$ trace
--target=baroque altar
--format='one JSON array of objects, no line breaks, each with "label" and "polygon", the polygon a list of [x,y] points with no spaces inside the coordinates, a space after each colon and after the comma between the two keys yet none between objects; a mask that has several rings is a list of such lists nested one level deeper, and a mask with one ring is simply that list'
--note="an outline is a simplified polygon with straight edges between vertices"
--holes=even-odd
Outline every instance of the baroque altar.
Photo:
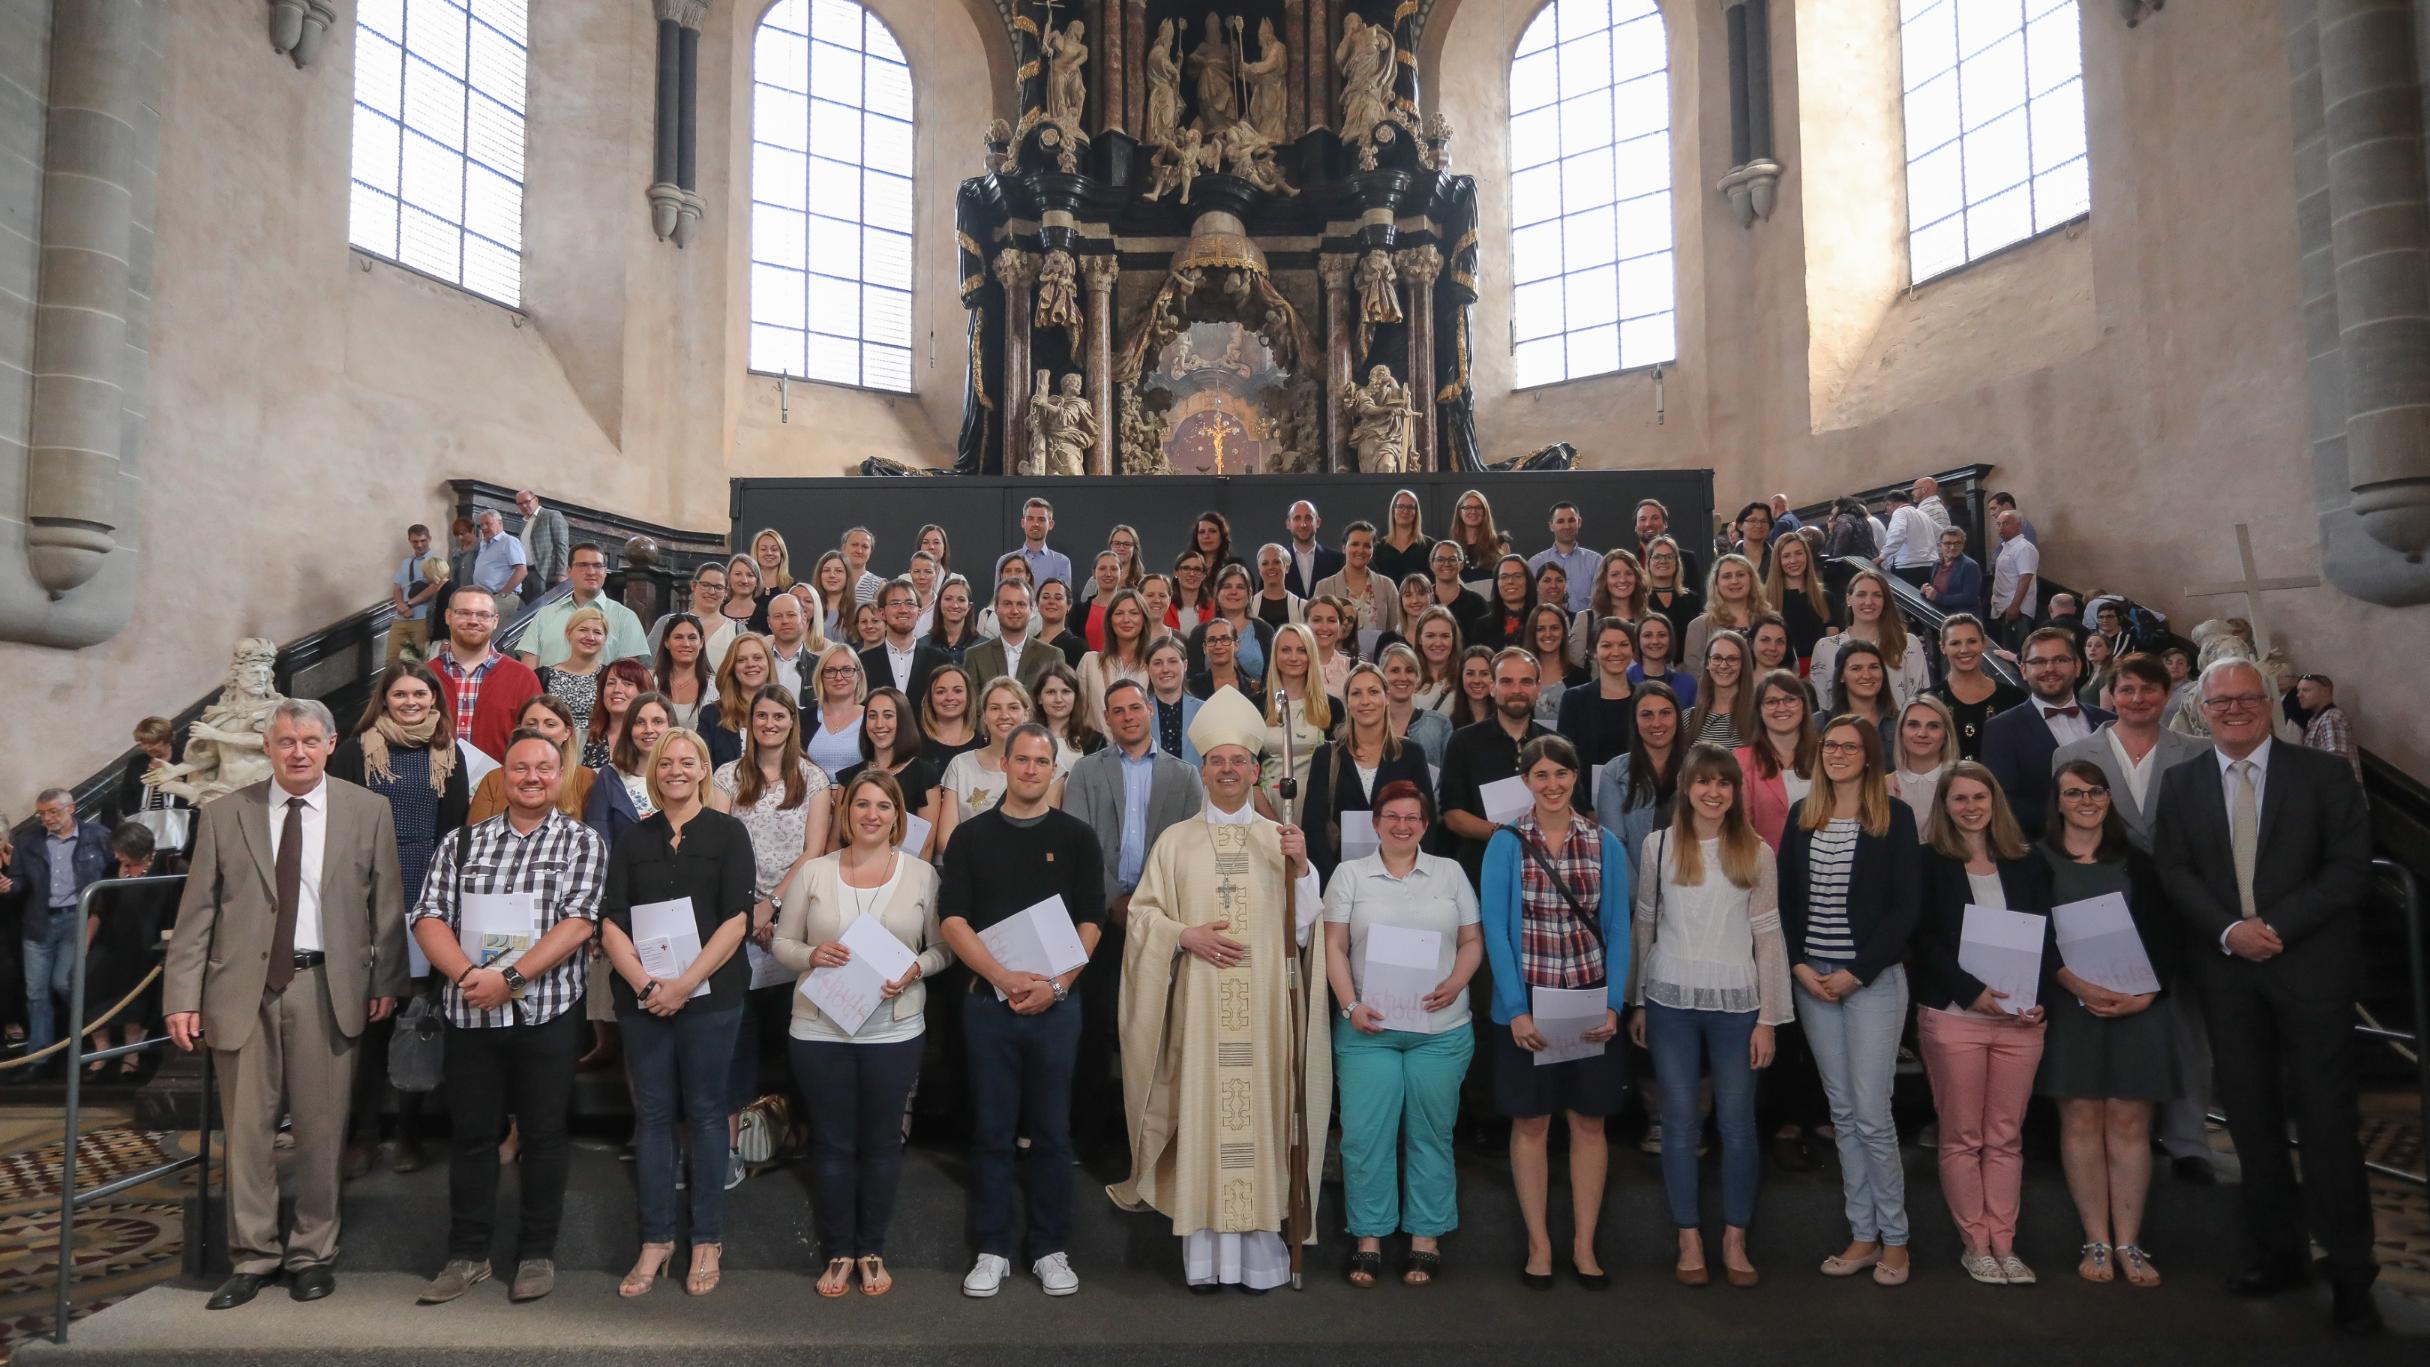
[{"label": "baroque altar", "polygon": [[1014,0],[1017,118],[986,129],[984,172],[960,185],[956,213],[959,294],[969,314],[966,391],[956,473],[1004,475],[1347,472],[1396,473],[1480,468],[1472,418],[1469,317],[1477,293],[1477,185],[1450,168],[1448,121],[1422,113],[1414,49],[1418,0]]}]

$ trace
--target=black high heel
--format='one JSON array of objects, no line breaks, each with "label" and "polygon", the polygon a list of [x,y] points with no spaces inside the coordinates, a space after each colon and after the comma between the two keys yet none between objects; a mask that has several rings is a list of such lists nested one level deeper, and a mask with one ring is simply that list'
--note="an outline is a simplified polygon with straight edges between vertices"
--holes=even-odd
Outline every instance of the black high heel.
[{"label": "black high heel", "polygon": [[1604,1271],[1589,1273],[1573,1262],[1572,1267],[1573,1274],[1581,1287],[1588,1290],[1606,1290],[1612,1285],[1610,1275]]},{"label": "black high heel", "polygon": [[1537,1274],[1527,1271],[1523,1265],[1519,1273],[1519,1279],[1522,1285],[1528,1289],[1536,1291],[1549,1291],[1554,1287],[1555,1279],[1551,1273]]}]

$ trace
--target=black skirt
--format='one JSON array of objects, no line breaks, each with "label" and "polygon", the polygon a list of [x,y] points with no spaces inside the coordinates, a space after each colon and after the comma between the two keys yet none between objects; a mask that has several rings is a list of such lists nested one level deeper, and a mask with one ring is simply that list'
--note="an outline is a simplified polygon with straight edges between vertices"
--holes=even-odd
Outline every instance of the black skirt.
[{"label": "black skirt", "polygon": [[1629,1090],[1627,1052],[1616,1036],[1599,1056],[1537,1066],[1534,1054],[1519,1047],[1506,1024],[1490,1024],[1486,1031],[1490,1040],[1494,1105],[1501,1115],[1517,1118],[1548,1116],[1564,1110],[1588,1117],[1609,1117],[1623,1107]]}]

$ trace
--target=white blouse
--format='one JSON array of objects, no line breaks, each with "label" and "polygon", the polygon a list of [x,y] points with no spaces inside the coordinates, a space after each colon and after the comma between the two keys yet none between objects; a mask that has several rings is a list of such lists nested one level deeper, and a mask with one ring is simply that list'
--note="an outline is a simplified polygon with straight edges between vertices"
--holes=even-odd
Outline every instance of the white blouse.
[{"label": "white blouse", "polygon": [[1647,834],[1638,868],[1658,871],[1658,876],[1634,878],[1630,1002],[1641,1004],[1650,1001],[1678,1010],[1759,1011],[1759,1023],[1778,1025],[1793,1019],[1787,952],[1778,911],[1776,866],[1768,851],[1757,863],[1757,879],[1750,889],[1733,885],[1722,871],[1719,838],[1700,841],[1702,879],[1693,887],[1677,882],[1673,833],[1666,828]]}]

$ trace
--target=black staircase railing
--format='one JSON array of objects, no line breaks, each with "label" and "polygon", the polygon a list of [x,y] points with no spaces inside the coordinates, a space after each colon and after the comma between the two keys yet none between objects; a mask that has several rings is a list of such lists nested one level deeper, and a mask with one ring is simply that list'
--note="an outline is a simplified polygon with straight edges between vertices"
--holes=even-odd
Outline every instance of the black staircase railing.
[{"label": "black staircase railing", "polygon": [[[88,1051],[83,1047],[87,1029],[104,1028],[116,1013],[129,1009],[161,971],[156,964],[145,979],[94,1026],[86,1022],[84,996],[87,978],[86,936],[74,936],[68,999],[68,1028],[58,1047],[64,1048],[65,1087],[59,1228],[57,1237],[53,1343],[66,1344],[71,1316],[77,1215],[86,1206],[194,1166],[198,1171],[197,1217],[182,1234],[188,1249],[208,1248],[213,1241],[210,1160],[216,1103],[212,1050],[199,1049],[198,1142],[192,1152],[79,1191],[76,1184],[81,1133],[83,1072],[88,1063],[129,1057],[171,1046],[165,1034],[129,1044]],[[95,897],[127,889],[183,886],[188,875],[179,874],[103,879],[86,886],[78,897],[78,924],[93,914]],[[39,1061],[32,1056],[12,1061],[12,1066],[29,1066]]]}]

